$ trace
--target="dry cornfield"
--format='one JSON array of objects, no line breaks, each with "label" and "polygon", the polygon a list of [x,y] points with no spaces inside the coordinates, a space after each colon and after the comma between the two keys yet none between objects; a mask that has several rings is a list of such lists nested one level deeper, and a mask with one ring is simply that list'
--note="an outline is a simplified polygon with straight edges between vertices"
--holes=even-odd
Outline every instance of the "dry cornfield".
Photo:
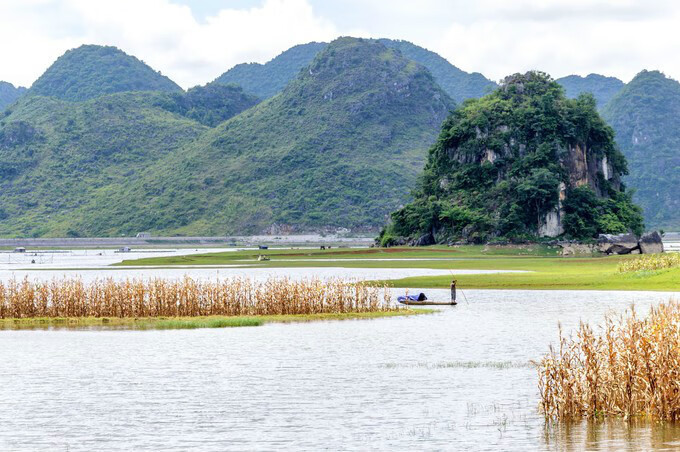
[{"label": "dry cornfield", "polygon": [[538,364],[542,411],[548,419],[563,420],[603,416],[618,416],[628,419],[639,416],[666,421],[680,421],[680,304],[675,300],[651,309],[647,317],[640,319],[632,308],[629,315],[605,318],[602,334],[596,334],[587,324],[581,323],[575,338],[565,338],[560,330],[560,341],[558,350],[551,347],[549,352]]},{"label": "dry cornfield", "polygon": [[662,269],[680,267],[680,253],[664,253],[662,254],[655,254],[643,255],[639,257],[622,261],[618,266],[618,271],[622,273],[628,272],[661,270]]},{"label": "dry cornfield", "polygon": [[39,282],[11,280],[7,283],[0,282],[0,318],[67,317],[118,317],[123,318],[160,317],[270,315],[371,312],[397,310],[390,302],[390,291],[385,287],[371,285],[360,281],[311,279],[296,281],[285,278],[273,278],[260,282],[245,278],[235,278],[218,281],[200,281],[186,277],[180,280],[157,279],[116,281],[109,279],[85,283],[77,278]]}]

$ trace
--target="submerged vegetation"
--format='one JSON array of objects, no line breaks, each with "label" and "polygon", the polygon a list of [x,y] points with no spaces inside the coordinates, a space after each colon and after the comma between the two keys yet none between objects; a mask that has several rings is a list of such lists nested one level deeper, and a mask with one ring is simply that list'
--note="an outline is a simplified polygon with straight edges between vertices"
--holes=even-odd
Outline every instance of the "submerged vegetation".
[{"label": "submerged vegetation", "polygon": [[675,300],[651,309],[650,315],[643,319],[638,318],[633,310],[628,317],[606,318],[602,334],[596,334],[590,326],[582,322],[574,338],[560,337],[559,349],[550,348],[550,352],[538,363],[539,385],[542,400],[541,406],[546,418],[558,420],[578,419],[583,417],[620,416],[627,419],[642,416],[660,420],[675,421],[680,420],[680,323],[680,303]]},{"label": "submerged vegetation", "polygon": [[406,316],[432,313],[434,310],[401,308],[387,311],[311,314],[283,315],[229,316],[171,317],[143,317],[139,318],[121,317],[41,317],[0,319],[0,330],[21,329],[97,329],[101,328],[112,329],[139,330],[221,328],[260,326],[269,323],[294,323],[318,321],[330,321],[360,319],[370,319],[399,316]]},{"label": "submerged vegetation", "polygon": [[390,302],[390,291],[385,288],[359,281],[333,280],[325,281],[314,279],[295,281],[285,278],[272,278],[260,283],[243,277],[217,281],[199,281],[186,277],[181,280],[169,280],[161,279],[116,281],[109,279],[85,283],[80,279],[66,279],[47,282],[16,281],[0,282],[0,319],[45,318],[78,318],[97,317],[130,318],[223,316],[301,315],[385,312],[397,309]]},{"label": "submerged vegetation", "polygon": [[618,271],[622,273],[644,271],[652,271],[664,269],[680,267],[680,253],[664,253],[662,254],[653,254],[641,256],[637,258],[623,261],[618,265]]}]

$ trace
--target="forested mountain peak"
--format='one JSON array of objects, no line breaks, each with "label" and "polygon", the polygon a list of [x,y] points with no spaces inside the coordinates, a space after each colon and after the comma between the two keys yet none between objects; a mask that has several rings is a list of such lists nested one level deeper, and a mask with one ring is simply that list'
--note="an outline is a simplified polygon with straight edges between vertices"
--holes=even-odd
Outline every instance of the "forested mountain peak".
[{"label": "forested mountain peak", "polygon": [[461,102],[466,99],[479,97],[492,91],[498,85],[479,73],[468,73],[460,69],[438,54],[405,40],[380,39],[379,41],[391,48],[399,50],[404,56],[417,62],[427,67],[441,87],[457,102]]},{"label": "forested mountain peak", "polygon": [[677,194],[680,183],[680,82],[665,76],[662,72],[644,70],[638,74],[607,104],[603,111],[603,115],[616,131],[617,141],[629,160],[630,175],[624,181],[636,190],[635,198],[643,207],[648,226],[676,230],[680,227],[680,199]]},{"label": "forested mountain peak", "polygon": [[216,79],[213,83],[224,84],[235,84],[243,87],[244,91],[263,99],[271,97],[279,92],[305,67],[309,65],[314,58],[328,43],[311,42],[304,44],[297,45],[283,52],[265,64],[255,63],[242,63],[233,67]]},{"label": "forested mountain peak", "polygon": [[27,89],[23,87],[16,87],[12,84],[4,81],[0,81],[0,113],[7,107],[11,104],[15,102]]},{"label": "forested mountain peak", "polygon": [[[256,63],[246,63],[237,65],[215,80],[216,83],[234,83],[244,87],[245,91],[256,95],[262,98],[268,98],[282,91],[285,86],[302,70],[307,67],[318,54],[329,44],[326,43],[313,42],[292,47],[264,65]],[[404,40],[378,39],[379,42],[387,47],[400,51],[404,57],[419,63],[427,68],[432,74],[437,82],[457,103],[469,98],[480,97],[495,88],[496,84],[478,73],[468,73],[461,70],[436,53]]]},{"label": "forested mountain peak", "polygon": [[602,108],[623,88],[625,84],[617,78],[592,73],[585,77],[577,75],[571,75],[555,80],[565,88],[567,98],[576,98],[582,93],[591,93],[595,98],[597,102],[598,108]]},{"label": "forested mountain peak", "polygon": [[392,222],[380,235],[384,245],[404,240],[422,238],[421,242],[446,242],[459,240],[481,242],[497,238],[518,239],[565,234],[573,238],[595,237],[598,233],[643,232],[642,218],[621,185],[621,176],[627,172],[625,159],[616,146],[612,129],[599,117],[592,96],[584,95],[574,100],[566,99],[562,88],[547,75],[538,71],[508,76],[496,91],[479,99],[471,100],[458,107],[444,124],[438,141],[430,150],[427,164],[414,194],[416,200],[392,214]]},{"label": "forested mountain peak", "polygon": [[127,54],[118,48],[110,46],[88,45],[83,45],[75,49],[70,50],[56,60],[46,71],[42,76],[35,81],[29,90],[29,94],[53,97],[70,101],[82,101],[104,95],[118,92],[139,91],[163,91],[167,92],[182,91],[179,86],[135,57]]},{"label": "forested mountain peak", "polygon": [[[342,227],[358,230],[373,230],[385,221],[387,213],[406,201],[408,192],[423,164],[427,149],[436,138],[437,130],[454,103],[433,80],[427,69],[376,41],[342,37],[328,45],[280,94],[251,108],[204,134],[202,138],[147,169],[145,178],[129,184],[97,204],[82,206],[78,218],[99,218],[90,224],[109,225],[111,231],[130,233],[140,230],[213,235],[239,233],[333,230]],[[83,228],[89,234],[98,234],[98,229]]]}]

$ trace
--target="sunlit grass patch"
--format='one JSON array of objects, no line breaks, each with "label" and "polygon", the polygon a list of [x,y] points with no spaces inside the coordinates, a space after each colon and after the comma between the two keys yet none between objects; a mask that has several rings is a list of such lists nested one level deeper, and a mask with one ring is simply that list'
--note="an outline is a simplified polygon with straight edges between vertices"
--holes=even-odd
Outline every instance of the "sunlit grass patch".
[{"label": "sunlit grass patch", "polygon": [[179,320],[160,320],[155,322],[151,322],[150,326],[155,329],[187,329],[208,328],[247,327],[260,326],[264,324],[262,320],[254,318],[233,317],[235,318],[213,318],[201,319]]},{"label": "sunlit grass patch", "polygon": [[336,313],[296,315],[239,316],[235,317],[212,316],[200,317],[168,317],[146,318],[106,318],[97,317],[53,318],[45,317],[0,319],[0,330],[33,329],[101,329],[134,330],[179,329],[223,328],[261,326],[270,323],[300,323],[305,322],[328,321],[363,320],[427,314],[435,311],[430,310],[402,308],[398,310],[370,312]]}]

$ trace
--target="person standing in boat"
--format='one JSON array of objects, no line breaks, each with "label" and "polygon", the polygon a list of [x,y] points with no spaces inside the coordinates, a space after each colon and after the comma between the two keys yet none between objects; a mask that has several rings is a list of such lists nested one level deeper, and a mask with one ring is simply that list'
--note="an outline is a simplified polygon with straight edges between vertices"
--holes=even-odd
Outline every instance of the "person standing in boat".
[{"label": "person standing in boat", "polygon": [[451,283],[450,290],[451,288],[451,301],[454,303],[456,303],[456,284],[457,282],[454,278]]}]

